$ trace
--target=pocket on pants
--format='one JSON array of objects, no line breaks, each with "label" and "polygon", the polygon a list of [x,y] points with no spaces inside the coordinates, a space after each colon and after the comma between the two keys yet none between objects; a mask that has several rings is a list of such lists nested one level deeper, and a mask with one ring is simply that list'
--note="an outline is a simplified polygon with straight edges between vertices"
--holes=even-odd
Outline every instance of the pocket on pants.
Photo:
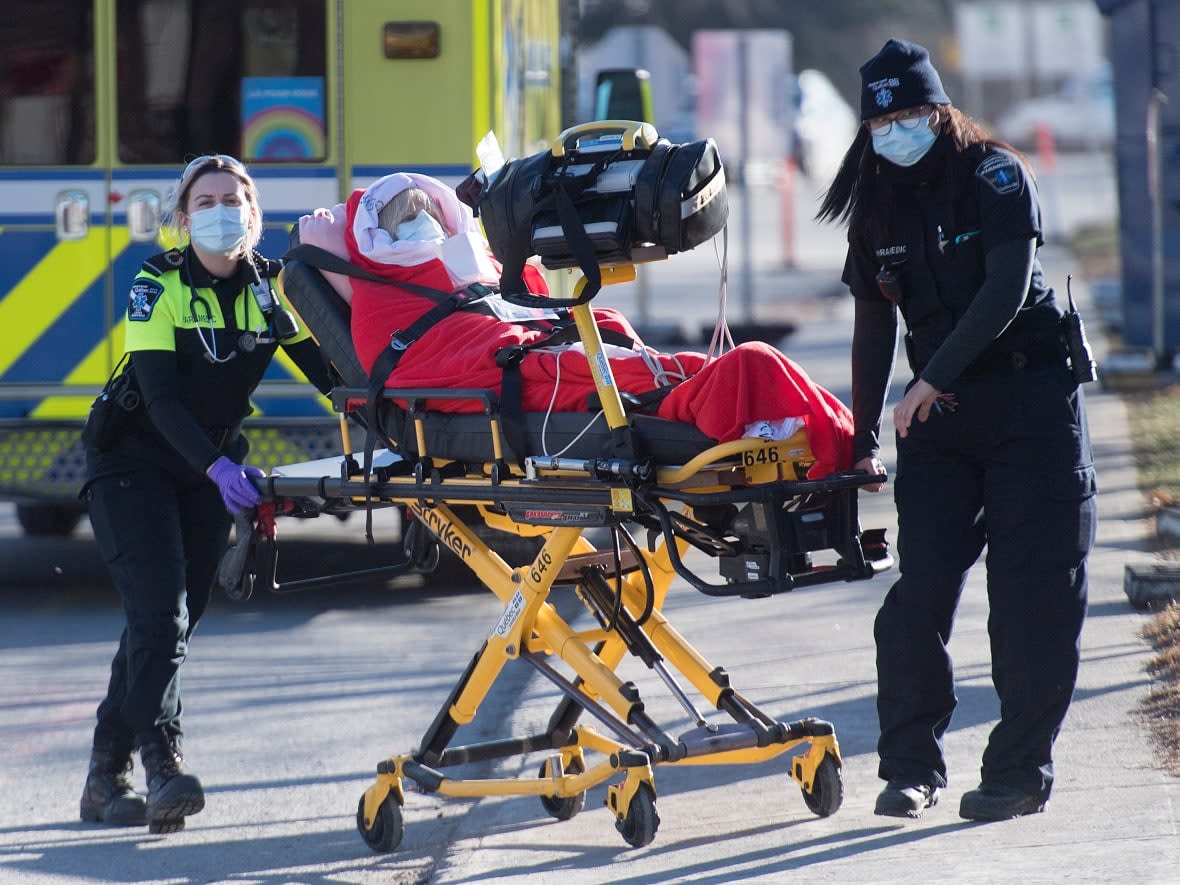
[{"label": "pocket on pants", "polygon": [[[1060,532],[1061,553],[1074,550],[1079,557],[1085,557],[1092,548],[1095,540],[1097,519],[1096,496],[1098,490],[1096,472],[1092,464],[1067,470],[1052,471],[1048,475],[1049,496],[1058,515],[1057,528]],[[1047,532],[1052,535],[1057,534],[1053,527],[1048,527]]]},{"label": "pocket on pants", "polygon": [[128,505],[127,498],[134,485],[131,474],[109,475],[89,481],[85,488],[91,525],[104,560],[108,566],[116,562],[125,551],[127,538],[125,530],[126,514],[143,504],[137,498]]},{"label": "pocket on pants", "polygon": [[1082,501],[1093,497],[1098,492],[1096,472],[1092,464],[1067,471],[1053,472],[1049,474],[1049,490],[1053,499],[1061,501]]}]

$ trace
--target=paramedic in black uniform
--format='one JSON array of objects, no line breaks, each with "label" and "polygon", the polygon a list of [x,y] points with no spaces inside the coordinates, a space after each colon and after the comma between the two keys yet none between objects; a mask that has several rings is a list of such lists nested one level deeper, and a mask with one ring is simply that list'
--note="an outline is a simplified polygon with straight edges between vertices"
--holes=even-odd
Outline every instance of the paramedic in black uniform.
[{"label": "paramedic in black uniform", "polygon": [[[239,423],[251,411],[249,400],[280,343],[316,387],[326,393],[331,380],[315,343],[276,300],[278,265],[253,252],[262,232],[256,185],[242,164],[230,156],[201,156],[188,164],[175,188],[175,203],[167,221],[177,233],[188,234],[189,246],[148,259],[132,283],[127,314],[125,348],[139,401],[113,439],[88,439],[87,497],[95,536],[123,603],[126,623],[112,664],[108,692],[98,708],[90,766],[81,801],[81,819],[120,825],[148,825],[151,832],[174,832],[205,805],[202,785],[182,767],[180,673],[194,630],[208,603],[216,569],[227,543],[233,513],[257,504],[260,495],[248,478],[263,472],[243,463],[249,448]],[[129,777],[132,750],[140,753],[147,784],[147,798],[133,790]]]},{"label": "paramedic in black uniform", "polygon": [[1087,594],[1086,561],[1096,532],[1095,480],[1082,394],[1071,373],[1058,331],[1063,309],[1044,278],[1037,254],[1043,231],[1036,188],[1021,155],[988,135],[950,102],[924,47],[892,39],[862,67],[861,127],[821,205],[819,219],[847,221],[849,245],[843,277],[856,301],[851,357],[856,467],[883,475],[877,436],[894,361],[899,311],[905,322],[905,347],[912,378],[892,414],[898,452],[894,492],[898,516],[900,571],[874,622],[878,671],[879,775],[887,784],[876,801],[876,814],[918,818],[948,784],[942,743],[957,701],[947,645],[967,573],[985,547],[992,675],[1001,710],[982,757],[981,784],[961,797],[960,817],[993,821],[1043,811],[1054,781],[1052,750],[1075,688]]}]

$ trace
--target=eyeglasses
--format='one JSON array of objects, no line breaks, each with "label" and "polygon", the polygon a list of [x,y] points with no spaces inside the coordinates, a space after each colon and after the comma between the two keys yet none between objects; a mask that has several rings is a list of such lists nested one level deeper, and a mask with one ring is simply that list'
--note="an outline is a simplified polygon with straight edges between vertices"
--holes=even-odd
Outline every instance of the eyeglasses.
[{"label": "eyeglasses", "polygon": [[930,105],[922,105],[917,107],[904,110],[890,116],[884,116],[870,119],[867,124],[871,133],[875,135],[884,135],[890,132],[894,123],[903,129],[910,130],[916,130],[924,123],[929,123],[936,113],[936,109]]},{"label": "eyeglasses", "polygon": [[216,165],[222,167],[228,167],[245,175],[246,169],[243,163],[234,157],[226,154],[209,154],[198,156],[189,162],[185,167],[180,178],[185,179],[205,165]]}]

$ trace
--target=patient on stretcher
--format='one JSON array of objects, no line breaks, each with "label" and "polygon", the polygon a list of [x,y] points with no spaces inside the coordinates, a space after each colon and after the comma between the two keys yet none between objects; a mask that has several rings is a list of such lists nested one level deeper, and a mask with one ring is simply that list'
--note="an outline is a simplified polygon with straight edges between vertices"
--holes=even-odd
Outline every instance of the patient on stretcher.
[{"label": "patient on stretcher", "polygon": [[[332,210],[321,209],[300,219],[299,242],[321,247],[387,282],[324,273],[332,285],[351,305],[351,334],[359,362],[369,373],[395,331],[405,330],[434,307],[436,300],[397,285],[401,283],[437,290],[442,296],[478,282],[494,287],[501,274],[471,210],[443,183],[419,173],[394,173],[352,193],[347,203]],[[624,315],[610,307],[593,310],[618,389],[645,403],[648,414],[694,426],[719,443],[747,436],[788,437],[793,427],[804,426],[815,463],[807,476],[815,479],[851,466],[852,417],[847,407],[777,349],[759,342],[744,343],[713,358],[697,352],[662,353],[643,345]],[[558,313],[512,305],[493,295],[477,307],[454,311],[427,329],[405,350],[385,384],[394,388],[484,388],[502,397],[504,370],[496,357],[508,348],[524,349],[518,364],[524,412],[584,412],[594,409],[595,384],[580,342],[548,343],[563,319]],[[427,402],[429,410],[480,412],[479,403],[450,399]],[[533,294],[548,294],[539,269],[526,265],[525,282]]]}]

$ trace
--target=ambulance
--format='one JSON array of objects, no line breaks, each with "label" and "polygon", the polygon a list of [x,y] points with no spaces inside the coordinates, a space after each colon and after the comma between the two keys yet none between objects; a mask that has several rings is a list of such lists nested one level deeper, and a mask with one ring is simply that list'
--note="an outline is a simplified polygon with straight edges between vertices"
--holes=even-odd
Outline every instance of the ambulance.
[{"label": "ambulance", "polygon": [[[570,94],[575,0],[5,0],[0,6],[0,500],[15,502],[18,520],[26,534],[69,535],[84,513],[77,498],[85,466],[78,435],[91,403],[121,357],[128,286],[143,260],[169,246],[159,228],[170,190],[187,160],[206,153],[230,153],[246,162],[258,184],[266,228],[260,250],[271,258],[284,255],[291,227],[303,213],[341,202],[350,191],[393,171],[420,171],[456,185],[473,169],[477,141],[492,130],[509,157],[539,151],[570,122],[562,117]],[[264,468],[338,453],[338,425],[327,403],[280,351],[255,398],[247,429],[252,444],[251,461]]]}]

